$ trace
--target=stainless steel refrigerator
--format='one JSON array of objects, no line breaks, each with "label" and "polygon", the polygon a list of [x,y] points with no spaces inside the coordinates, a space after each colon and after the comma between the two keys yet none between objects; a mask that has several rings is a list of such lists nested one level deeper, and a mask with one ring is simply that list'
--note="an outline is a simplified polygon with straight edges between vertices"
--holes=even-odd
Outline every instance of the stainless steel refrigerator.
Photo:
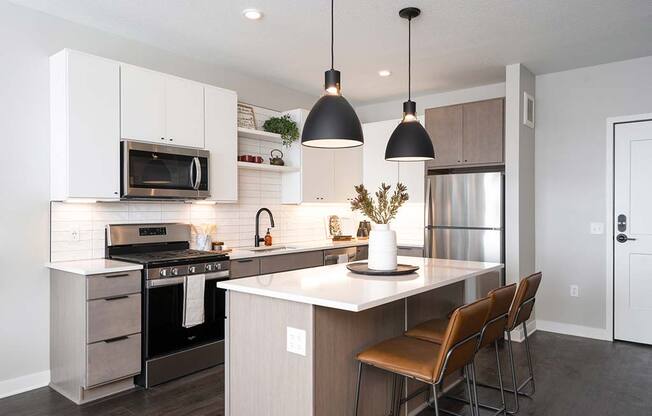
[{"label": "stainless steel refrigerator", "polygon": [[[425,252],[427,257],[463,260],[497,262],[504,263],[504,174],[500,172],[437,174],[427,176],[426,191]],[[465,298],[469,301],[483,295],[490,289],[503,283],[503,272],[488,275],[466,283]]]}]

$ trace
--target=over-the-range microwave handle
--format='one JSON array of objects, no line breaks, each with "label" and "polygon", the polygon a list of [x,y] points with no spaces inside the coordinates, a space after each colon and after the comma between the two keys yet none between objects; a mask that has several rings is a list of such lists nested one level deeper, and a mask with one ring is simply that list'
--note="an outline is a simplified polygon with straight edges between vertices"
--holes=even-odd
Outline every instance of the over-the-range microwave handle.
[{"label": "over-the-range microwave handle", "polygon": [[193,164],[195,168],[195,179],[193,185],[193,189],[198,190],[201,182],[202,172],[199,157],[193,157]]}]

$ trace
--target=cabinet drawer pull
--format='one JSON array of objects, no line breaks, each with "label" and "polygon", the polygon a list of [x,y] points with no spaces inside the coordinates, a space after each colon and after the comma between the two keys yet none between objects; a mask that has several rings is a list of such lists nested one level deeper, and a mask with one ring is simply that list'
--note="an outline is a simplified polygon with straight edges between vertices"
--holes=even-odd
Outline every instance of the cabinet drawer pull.
[{"label": "cabinet drawer pull", "polygon": [[106,298],[105,297],[105,301],[112,301],[116,300],[129,298],[129,296],[127,295],[123,295],[121,296],[117,296]]},{"label": "cabinet drawer pull", "polygon": [[105,340],[102,342],[109,344],[107,343],[112,343],[121,341],[129,339],[129,337],[127,336],[119,336],[121,337],[117,337]]},{"label": "cabinet drawer pull", "polygon": [[235,260],[239,263],[249,263],[253,261],[253,259],[245,259],[241,260]]},{"label": "cabinet drawer pull", "polygon": [[118,274],[106,275],[103,277],[107,278],[113,278],[126,277],[130,275],[127,273],[120,273],[122,274]]}]

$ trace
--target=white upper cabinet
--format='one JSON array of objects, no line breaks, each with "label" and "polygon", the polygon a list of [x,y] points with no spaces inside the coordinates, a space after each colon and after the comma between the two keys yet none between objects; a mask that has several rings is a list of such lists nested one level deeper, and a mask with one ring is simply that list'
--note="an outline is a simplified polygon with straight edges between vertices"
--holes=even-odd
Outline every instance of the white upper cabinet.
[{"label": "white upper cabinet", "polygon": [[[288,165],[300,166],[300,171],[284,173],[282,179],[281,199],[282,203],[289,204],[310,203],[317,202],[340,203],[349,202],[355,195],[354,186],[362,183],[362,147],[343,149],[325,149],[302,146],[299,140],[288,149],[284,149],[285,159]],[[303,108],[286,112],[298,124],[300,132],[309,112]]]},{"label": "white upper cabinet", "polygon": [[200,148],[204,148],[204,93],[202,84],[150,70],[129,65],[121,65],[121,138],[126,139]]},{"label": "white upper cabinet", "polygon": [[211,197],[208,199],[223,202],[236,202],[238,198],[237,136],[237,94],[231,91],[205,85],[204,89],[205,101],[205,147],[210,153],[210,171]]},{"label": "white upper cabinet", "polygon": [[[195,82],[175,77],[167,76],[165,80],[166,126],[166,131],[165,138],[172,144],[200,148],[204,148],[204,85]],[[235,107],[237,110],[237,101]]]},{"label": "white upper cabinet", "polygon": [[365,141],[363,153],[363,182],[370,192],[375,192],[382,183],[394,186],[397,182],[401,182],[407,186],[410,197],[410,202],[424,203],[425,171],[424,162],[393,162],[385,160],[385,148],[392,133],[401,120],[397,119],[363,124],[363,130]]},{"label": "white upper cabinet", "polygon": [[87,198],[107,200],[120,198],[120,154],[119,150],[120,136],[120,66],[116,62],[70,50],[64,50],[50,57],[51,158],[51,200],[64,200],[78,198]]},{"label": "white upper cabinet", "polygon": [[363,146],[359,147],[333,150],[333,157],[334,161],[333,165],[334,185],[334,202],[349,202],[356,197],[356,193],[354,187],[363,183]]},{"label": "white upper cabinet", "polygon": [[302,152],[302,188],[303,202],[333,202],[335,197],[334,192],[334,182],[333,178],[334,166],[334,150],[326,149],[311,148],[303,146],[301,150]]},{"label": "white upper cabinet", "polygon": [[121,65],[121,90],[121,137],[124,139],[164,143],[170,142],[166,139],[166,101],[165,96],[166,78],[163,74],[153,71],[128,65]]}]

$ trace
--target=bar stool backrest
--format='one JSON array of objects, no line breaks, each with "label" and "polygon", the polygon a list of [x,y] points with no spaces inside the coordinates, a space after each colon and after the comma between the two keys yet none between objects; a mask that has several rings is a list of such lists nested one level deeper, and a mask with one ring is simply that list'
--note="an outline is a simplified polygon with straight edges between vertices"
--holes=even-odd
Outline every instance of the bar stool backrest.
[{"label": "bar stool backrest", "polygon": [[480,343],[480,348],[483,348],[491,344],[497,339],[503,336],[507,324],[510,307],[514,299],[517,287],[516,283],[509,285],[497,288],[489,292],[488,295],[492,300],[490,311],[485,325]]},{"label": "bar stool backrest", "polygon": [[530,316],[534,306],[535,297],[542,278],[542,272],[537,272],[521,280],[519,284],[515,297],[510,309],[509,318],[507,328],[510,331],[514,329],[520,324],[526,321]]},{"label": "bar stool backrest", "polygon": [[449,322],[442,342],[438,359],[433,376],[433,379],[438,383],[447,375],[462,368],[473,360],[476,350],[481,330],[485,323],[491,306],[491,298],[487,297],[474,302],[457,308],[453,313]]}]

